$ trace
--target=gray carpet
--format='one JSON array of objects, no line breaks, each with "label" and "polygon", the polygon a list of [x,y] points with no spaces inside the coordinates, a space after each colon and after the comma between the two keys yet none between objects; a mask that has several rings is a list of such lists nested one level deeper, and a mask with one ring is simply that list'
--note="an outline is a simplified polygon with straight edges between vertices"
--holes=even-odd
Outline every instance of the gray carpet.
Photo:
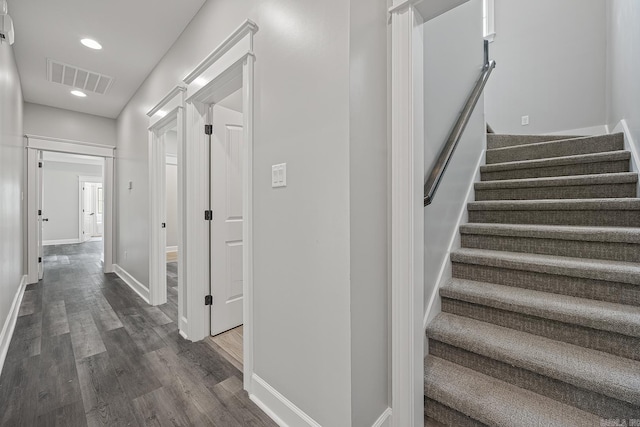
[{"label": "gray carpet", "polygon": [[600,426],[617,420],[622,426],[640,422],[640,201],[637,194],[638,174],[630,172],[630,153],[624,150],[624,134],[589,137],[560,137],[489,134],[486,166],[481,167],[481,181],[475,184],[475,201],[468,205],[469,223],[460,228],[462,248],[451,253],[453,279],[440,290],[443,311],[428,326],[429,354],[425,360],[425,417],[443,425],[496,426]]}]

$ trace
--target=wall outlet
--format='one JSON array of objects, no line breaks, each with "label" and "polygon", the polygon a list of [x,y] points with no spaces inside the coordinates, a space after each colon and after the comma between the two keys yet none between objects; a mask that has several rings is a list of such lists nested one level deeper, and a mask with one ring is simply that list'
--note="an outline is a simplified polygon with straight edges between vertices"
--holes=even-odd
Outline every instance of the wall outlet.
[{"label": "wall outlet", "polygon": [[286,187],[287,183],[286,178],[286,163],[281,163],[283,164],[272,165],[272,188]]},{"label": "wall outlet", "polygon": [[527,114],[526,116],[522,116],[521,121],[522,126],[530,125],[529,124],[529,117]]}]

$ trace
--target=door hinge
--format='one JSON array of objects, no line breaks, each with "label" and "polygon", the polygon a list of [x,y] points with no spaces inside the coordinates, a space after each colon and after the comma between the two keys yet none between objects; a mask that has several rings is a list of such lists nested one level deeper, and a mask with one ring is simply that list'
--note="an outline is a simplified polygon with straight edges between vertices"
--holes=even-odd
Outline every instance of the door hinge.
[{"label": "door hinge", "polygon": [[42,210],[38,210],[38,214],[36,215],[41,216],[42,216]]},{"label": "door hinge", "polygon": [[212,221],[213,219],[213,214],[212,210],[205,210],[204,215],[205,220],[208,221]]},{"label": "door hinge", "polygon": [[42,257],[39,257],[38,259],[38,263],[42,263]]},{"label": "door hinge", "polygon": [[166,228],[166,223],[161,223],[161,228],[164,228],[162,229]]},{"label": "door hinge", "polygon": [[206,295],[205,298],[205,306],[212,306],[213,304],[213,296],[211,295]]},{"label": "door hinge", "polygon": [[38,162],[38,167],[41,168],[43,167],[43,163],[42,162]]},{"label": "door hinge", "polygon": [[212,135],[213,133],[213,125],[209,124],[206,124],[205,127],[205,134],[208,135]]}]

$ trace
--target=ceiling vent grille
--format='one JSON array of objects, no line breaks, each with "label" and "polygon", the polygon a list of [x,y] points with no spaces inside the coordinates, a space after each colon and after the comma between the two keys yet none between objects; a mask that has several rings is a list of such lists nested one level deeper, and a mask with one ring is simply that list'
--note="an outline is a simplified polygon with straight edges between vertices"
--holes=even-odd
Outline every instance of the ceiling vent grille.
[{"label": "ceiling vent grille", "polygon": [[113,78],[102,74],[86,70],[50,59],[47,59],[47,80],[54,83],[62,84],[66,86],[76,88],[85,91],[105,95],[113,84]]}]

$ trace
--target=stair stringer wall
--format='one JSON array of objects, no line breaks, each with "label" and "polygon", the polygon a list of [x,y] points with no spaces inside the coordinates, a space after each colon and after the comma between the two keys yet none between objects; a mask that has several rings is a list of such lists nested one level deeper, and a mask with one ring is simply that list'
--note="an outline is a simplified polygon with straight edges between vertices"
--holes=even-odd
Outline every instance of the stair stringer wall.
[{"label": "stair stringer wall", "polygon": [[[423,328],[426,332],[427,325],[441,312],[441,300],[439,294],[440,288],[446,284],[452,277],[452,266],[450,256],[451,252],[461,248],[461,240],[459,230],[461,225],[468,222],[468,217],[467,204],[476,200],[475,199],[474,183],[480,181],[480,168],[486,164],[486,149],[482,149],[475,166],[474,172],[467,186],[466,195],[459,212],[456,223],[450,238],[448,247],[440,264],[436,278],[432,283],[434,283],[426,300]],[[430,288],[427,275],[425,278],[425,291]],[[425,355],[428,354],[428,340],[425,340]],[[486,147],[486,136],[483,141]],[[427,235],[424,239],[428,239]],[[429,210],[429,207],[424,208]]]}]

